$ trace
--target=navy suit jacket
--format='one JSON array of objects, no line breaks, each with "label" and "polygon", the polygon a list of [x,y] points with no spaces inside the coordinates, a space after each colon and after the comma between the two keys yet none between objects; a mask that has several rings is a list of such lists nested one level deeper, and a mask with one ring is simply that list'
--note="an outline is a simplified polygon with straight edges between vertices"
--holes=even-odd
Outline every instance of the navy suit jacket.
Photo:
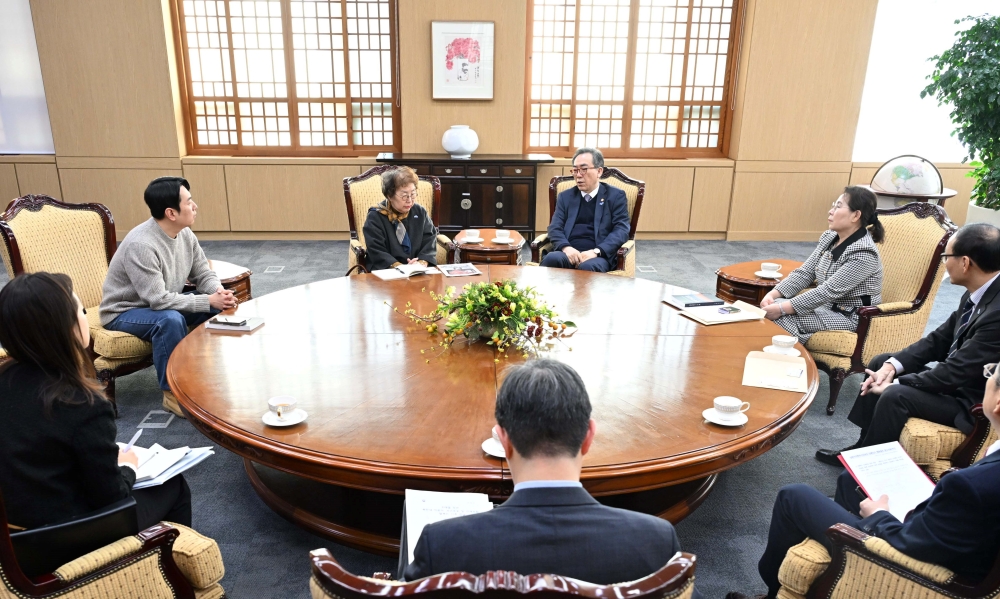
[{"label": "navy suit jacket", "polygon": [[942,477],[929,499],[919,505],[901,522],[886,511],[880,511],[860,521],[858,527],[867,533],[885,540],[893,547],[912,558],[944,566],[962,576],[978,581],[985,577],[1000,552],[1000,451],[996,451],[971,466]]},{"label": "navy suit jacket", "polygon": [[[614,268],[617,251],[628,239],[630,228],[627,199],[624,191],[602,182],[592,201],[596,201],[594,226],[596,246],[600,248],[603,256]],[[569,245],[568,239],[576,221],[583,195],[579,188],[575,187],[562,192],[557,196],[556,207],[548,228],[548,235],[557,251]]]},{"label": "navy suit jacket", "polygon": [[522,575],[544,573],[566,576],[597,584],[612,584],[642,578],[662,568],[681,548],[670,522],[648,515],[601,505],[584,488],[530,488],[517,491],[503,504],[488,512],[440,521],[424,528],[416,546],[414,561],[405,569],[405,579],[409,581],[436,574],[458,571],[479,575],[491,570],[514,571]]}]

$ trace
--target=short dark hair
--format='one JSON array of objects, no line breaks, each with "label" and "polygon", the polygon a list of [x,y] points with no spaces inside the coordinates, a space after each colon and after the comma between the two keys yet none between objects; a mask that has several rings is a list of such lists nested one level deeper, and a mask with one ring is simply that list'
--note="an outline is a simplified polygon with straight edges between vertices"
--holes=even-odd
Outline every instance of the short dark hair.
[{"label": "short dark hair", "polygon": [[386,171],[382,173],[381,178],[382,191],[385,198],[392,198],[400,188],[413,184],[419,186],[419,179],[417,173],[411,168],[406,166],[402,166],[397,168]]},{"label": "short dark hair", "polygon": [[578,455],[588,431],[591,412],[591,404],[583,381],[574,369],[558,361],[538,358],[518,367],[513,367],[503,382],[497,396],[495,415],[497,422],[507,433],[516,451],[526,459],[540,455],[552,457]]},{"label": "short dark hair", "polygon": [[575,158],[582,154],[589,154],[592,156],[593,166],[596,168],[604,168],[604,158],[602,153],[599,149],[588,147],[580,147],[575,152],[571,161],[571,165],[575,160]]},{"label": "short dark hair", "polygon": [[972,223],[959,228],[955,234],[951,254],[958,256],[966,256],[982,270],[988,273],[1000,271],[1000,229],[989,223]]},{"label": "short dark hair", "polygon": [[184,187],[190,191],[190,184],[186,179],[179,177],[160,177],[150,182],[144,193],[144,200],[148,207],[153,218],[159,220],[163,219],[167,208],[180,212],[180,188]]}]

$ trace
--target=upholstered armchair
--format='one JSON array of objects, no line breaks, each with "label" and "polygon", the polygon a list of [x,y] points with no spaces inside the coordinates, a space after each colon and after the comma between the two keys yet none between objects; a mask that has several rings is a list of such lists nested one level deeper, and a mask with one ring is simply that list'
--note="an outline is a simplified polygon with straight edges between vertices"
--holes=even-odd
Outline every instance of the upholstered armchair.
[{"label": "upholstered armchair", "polygon": [[378,597],[399,597],[463,599],[573,599],[625,598],[632,599],[689,599],[694,591],[695,555],[679,552],[660,570],[640,580],[609,585],[597,585],[551,574],[535,574],[523,576],[513,572],[493,571],[477,576],[462,572],[454,572],[433,576],[408,583],[355,576],[343,569],[325,548],[311,551],[312,569],[310,588],[313,599],[370,599]]},{"label": "upholstered armchair", "polygon": [[67,204],[45,195],[28,195],[12,201],[0,219],[0,236],[3,240],[0,250],[9,277],[13,277],[24,272],[55,272],[67,274],[72,279],[74,290],[85,307],[91,335],[90,349],[98,379],[105,385],[108,398],[115,402],[115,379],[152,365],[152,344],[128,334],[104,329],[99,320],[99,308],[103,294],[103,285],[110,261],[117,248],[115,225],[110,211],[101,204]]},{"label": "upholstered armchair", "polygon": [[[367,254],[363,230],[369,209],[384,200],[381,185],[381,173],[399,168],[393,165],[381,165],[372,168],[356,177],[344,178],[343,183],[350,230],[349,263],[349,274],[359,264],[367,271]],[[439,212],[441,189],[440,181],[437,177],[420,175],[417,187],[417,202],[426,210],[433,222]],[[438,234],[437,239],[436,257],[438,264],[447,264],[453,262],[456,246],[447,236]]]},{"label": "upholstered armchair", "polygon": [[[605,167],[599,180],[603,182],[623,190],[626,194],[630,222],[629,239],[619,250],[616,258],[611,259],[612,269],[609,274],[621,276],[634,277],[636,260],[635,245],[635,235],[645,191],[645,182],[630,178],[617,168]],[[574,178],[570,175],[552,177],[549,186],[550,219],[554,213],[558,194],[575,186]],[[538,265],[546,253],[554,250],[546,232],[534,239],[531,244],[532,264]]]},{"label": "upholstered armchair", "polygon": [[900,444],[911,458],[927,472],[930,477],[936,481],[946,472],[953,468],[964,468],[985,456],[986,451],[998,438],[998,433],[984,416],[982,404],[976,404],[971,410],[974,422],[973,432],[967,436],[959,430],[948,426],[916,418],[910,418],[906,423],[899,439]]},{"label": "upholstered armchair", "polygon": [[133,536],[127,536],[61,565],[51,573],[29,578],[21,571],[12,543],[5,510],[0,500],[0,599],[47,598],[64,599],[220,599],[225,597],[225,591],[219,583],[225,573],[220,551],[215,541],[181,525],[163,522],[146,529]]},{"label": "upholstered armchair", "polygon": [[852,374],[863,373],[868,363],[879,354],[901,350],[916,341],[922,336],[943,276],[941,256],[948,241],[956,229],[942,208],[931,204],[914,202],[899,208],[878,211],[878,216],[885,229],[885,240],[878,246],[883,265],[882,304],[860,308],[857,331],[823,331],[814,334],[806,344],[818,367],[830,375],[830,396],[826,413],[833,414],[843,381]]}]

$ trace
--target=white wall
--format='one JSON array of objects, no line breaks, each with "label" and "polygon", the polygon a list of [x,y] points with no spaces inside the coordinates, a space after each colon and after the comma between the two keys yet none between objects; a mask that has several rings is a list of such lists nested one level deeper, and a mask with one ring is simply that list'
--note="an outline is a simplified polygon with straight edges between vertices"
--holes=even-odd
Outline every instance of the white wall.
[{"label": "white wall", "polygon": [[901,154],[915,154],[936,162],[959,162],[967,155],[963,147],[950,133],[955,128],[949,116],[950,106],[937,106],[937,100],[930,97],[920,99],[920,91],[930,82],[925,78],[933,71],[933,63],[927,59],[942,52],[951,46],[960,27],[954,24],[955,20],[969,15],[996,14],[1000,11],[999,0],[879,0],[853,155],[854,162],[881,162]]},{"label": "white wall", "polygon": [[54,148],[29,4],[29,0],[0,0],[0,94],[0,154],[54,154]]}]

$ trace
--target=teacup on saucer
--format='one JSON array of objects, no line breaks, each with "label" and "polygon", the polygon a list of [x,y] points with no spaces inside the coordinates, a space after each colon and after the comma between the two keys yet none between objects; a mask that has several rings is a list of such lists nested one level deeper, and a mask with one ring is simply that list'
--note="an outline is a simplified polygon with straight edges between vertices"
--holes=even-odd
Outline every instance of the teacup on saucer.
[{"label": "teacup on saucer", "polygon": [[271,411],[266,412],[262,417],[262,421],[267,425],[273,427],[286,427],[295,425],[305,421],[308,415],[306,411],[296,407],[292,412],[285,414],[283,418],[279,418],[275,412]]},{"label": "teacup on saucer", "polygon": [[755,274],[757,277],[767,279],[775,279],[783,277],[782,273],[775,271],[756,271]]},{"label": "teacup on saucer", "polygon": [[795,348],[785,348],[779,347],[772,345],[770,345],[763,348],[763,352],[789,356],[796,357],[800,356],[801,352]]},{"label": "teacup on saucer", "polygon": [[719,412],[713,407],[707,409],[702,412],[703,418],[711,423],[723,426],[742,426],[748,422],[748,418],[745,413],[739,412],[729,415],[725,415]]},{"label": "teacup on saucer", "polygon": [[485,440],[481,446],[484,452],[491,456],[499,458],[507,458],[503,447],[499,441],[492,437]]}]

